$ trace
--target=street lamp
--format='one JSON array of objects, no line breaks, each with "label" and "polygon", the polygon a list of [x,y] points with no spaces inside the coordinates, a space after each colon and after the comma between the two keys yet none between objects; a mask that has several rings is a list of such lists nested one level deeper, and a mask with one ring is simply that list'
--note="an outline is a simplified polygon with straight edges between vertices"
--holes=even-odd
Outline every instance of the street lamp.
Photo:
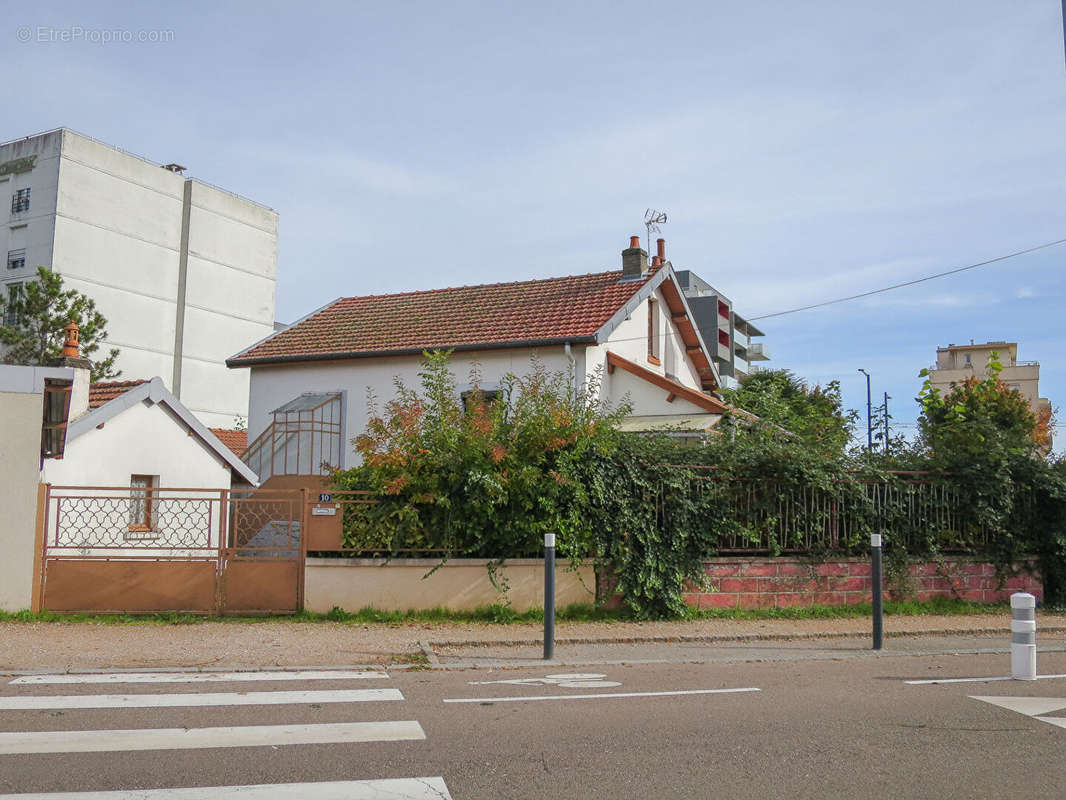
[{"label": "street lamp", "polygon": [[866,378],[867,392],[867,411],[868,433],[868,451],[872,451],[872,415],[871,392],[870,375],[864,368],[858,368],[858,371],[864,374]]}]

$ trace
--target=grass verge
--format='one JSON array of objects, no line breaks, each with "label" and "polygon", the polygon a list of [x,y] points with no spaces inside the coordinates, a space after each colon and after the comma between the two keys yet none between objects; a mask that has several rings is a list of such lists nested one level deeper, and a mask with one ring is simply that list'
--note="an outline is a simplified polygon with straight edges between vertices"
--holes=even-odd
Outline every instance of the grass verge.
[{"label": "grass verge", "polygon": [[[507,605],[493,605],[470,611],[453,611],[441,608],[400,612],[368,608],[352,612],[336,608],[325,614],[306,611],[290,616],[224,617],[177,613],[155,614],[68,614],[49,612],[0,612],[0,622],[45,623],[80,623],[118,625],[169,625],[259,623],[274,621],[311,623],[332,622],[354,625],[460,624],[464,623],[501,624],[539,623],[543,621],[543,611],[539,608],[520,613]],[[689,609],[680,620],[717,619],[730,620],[862,618],[872,615],[871,605],[866,603],[847,606],[799,606],[784,608],[749,609]],[[1005,613],[1009,607],[1007,603],[989,604],[956,599],[939,598],[928,602],[904,601],[885,601],[884,608],[885,615],[956,615]],[[635,620],[634,615],[626,609],[610,610],[590,604],[576,604],[557,609],[556,619],[561,622],[618,622]]]}]

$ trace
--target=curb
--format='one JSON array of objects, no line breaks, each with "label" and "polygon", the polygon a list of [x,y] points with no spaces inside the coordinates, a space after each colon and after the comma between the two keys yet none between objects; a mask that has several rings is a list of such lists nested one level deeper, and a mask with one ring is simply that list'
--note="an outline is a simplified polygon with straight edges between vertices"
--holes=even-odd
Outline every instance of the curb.
[{"label": "curb", "polygon": [[[857,631],[725,634],[693,634],[617,637],[562,637],[554,639],[557,645],[597,645],[676,643],[707,643],[749,641],[776,641],[861,638],[870,636],[869,630]],[[945,628],[918,630],[886,631],[884,636],[894,638],[914,636],[1009,635],[1009,627],[986,628]],[[440,648],[509,647],[541,645],[544,640],[536,639],[441,641],[429,641],[428,646]],[[1066,633],[1066,625],[1040,627],[1037,633]]]}]

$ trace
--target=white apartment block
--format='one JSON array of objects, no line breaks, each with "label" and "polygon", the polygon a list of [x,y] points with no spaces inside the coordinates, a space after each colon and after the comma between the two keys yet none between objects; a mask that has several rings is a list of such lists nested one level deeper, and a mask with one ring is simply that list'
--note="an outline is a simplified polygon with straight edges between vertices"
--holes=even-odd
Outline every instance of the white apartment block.
[{"label": "white apartment block", "polygon": [[759,328],[736,312],[730,299],[690,270],[678,270],[676,274],[701,334],[710,351],[724,388],[736,388],[745,376],[758,370],[761,365],[751,363],[771,360],[769,351],[764,342],[753,342],[751,337],[761,337],[765,335]]},{"label": "white apartment block", "polygon": [[0,291],[16,293],[41,265],[63,276],[65,286],[91,297],[108,321],[108,340],[101,344],[101,352],[117,346],[122,379],[162,378],[168,389],[207,426],[228,428],[248,413],[249,377],[247,370],[228,370],[224,359],[274,332],[278,213],[266,207],[181,174],[183,168],[173,164],[162,166],[64,128],[0,144],[0,198],[11,198],[0,206],[0,255],[7,255],[0,277]]}]

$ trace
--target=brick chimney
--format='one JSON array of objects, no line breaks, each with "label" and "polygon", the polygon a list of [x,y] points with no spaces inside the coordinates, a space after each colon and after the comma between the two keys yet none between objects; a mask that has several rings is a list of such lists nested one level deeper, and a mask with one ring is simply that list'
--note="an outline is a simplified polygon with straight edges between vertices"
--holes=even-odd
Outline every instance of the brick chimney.
[{"label": "brick chimney", "polygon": [[657,241],[657,257],[660,264],[664,264],[666,260],[665,253],[665,239],[660,237]]},{"label": "brick chimney", "polygon": [[91,363],[88,359],[81,357],[79,352],[80,332],[76,323],[72,320],[65,328],[65,338],[60,357],[53,360],[51,366],[73,368],[74,374],[69,410],[68,419],[72,420],[87,412],[89,408],[89,394]]},{"label": "brick chimney", "polygon": [[640,245],[639,236],[630,236],[630,247],[622,251],[622,279],[631,279],[639,277],[648,269],[648,254]]}]

